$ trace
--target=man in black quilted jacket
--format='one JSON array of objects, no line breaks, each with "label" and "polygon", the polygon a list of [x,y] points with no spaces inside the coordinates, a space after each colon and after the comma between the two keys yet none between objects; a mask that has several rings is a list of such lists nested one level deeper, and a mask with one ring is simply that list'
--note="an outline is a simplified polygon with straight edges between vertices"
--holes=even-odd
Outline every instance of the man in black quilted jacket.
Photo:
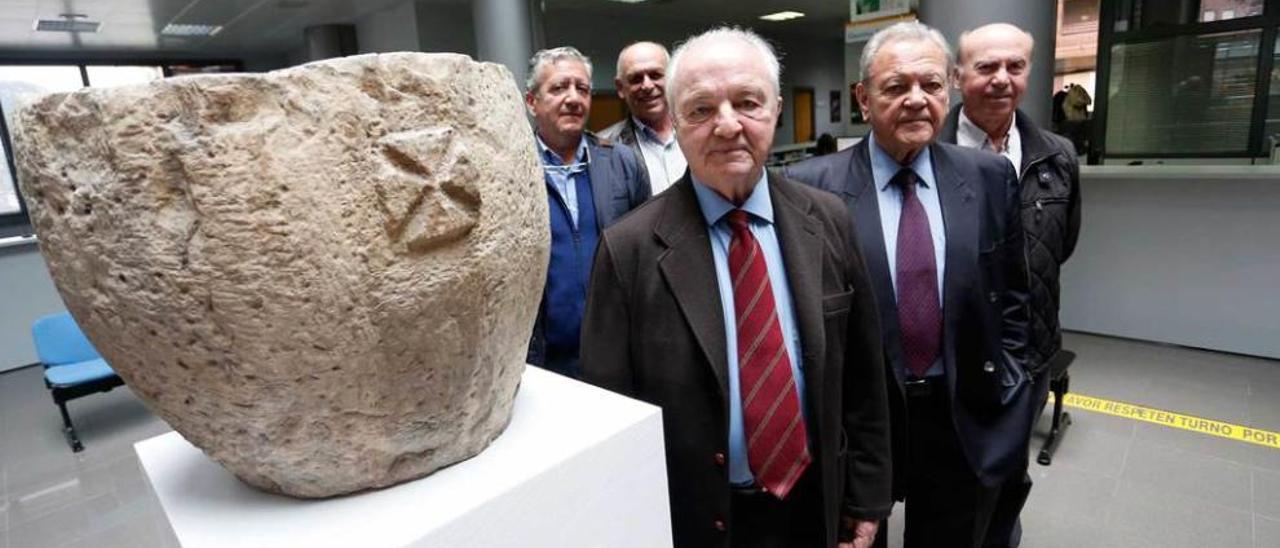
[{"label": "man in black quilted jacket", "polygon": [[[1062,348],[1059,321],[1059,266],[1069,258],[1076,244],[1081,219],[1078,157],[1070,141],[1040,128],[1017,108],[1027,87],[1034,42],[1030,34],[1012,25],[997,22],[961,34],[956,84],[964,101],[950,111],[939,140],[985,150],[1008,157],[1018,174],[1030,295],[1030,335],[1029,370],[1033,372],[1034,413],[1040,414],[1050,388],[1047,367]],[[1001,500],[988,532],[988,546],[992,539],[1008,539],[1008,546],[1018,546],[1021,537],[1017,518],[1031,487],[1031,479],[1025,473],[1001,490]]]}]

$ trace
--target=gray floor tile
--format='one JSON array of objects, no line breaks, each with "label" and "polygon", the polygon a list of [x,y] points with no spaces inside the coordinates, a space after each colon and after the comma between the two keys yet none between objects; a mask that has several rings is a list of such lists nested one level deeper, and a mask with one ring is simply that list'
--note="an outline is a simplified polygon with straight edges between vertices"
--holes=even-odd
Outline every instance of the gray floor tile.
[{"label": "gray floor tile", "polygon": [[2,534],[9,529],[9,523],[10,505],[8,500],[7,473],[1,465],[0,467],[0,537],[7,536]]},{"label": "gray floor tile", "polygon": [[1053,465],[1048,467],[1034,465],[1029,471],[1033,481],[1033,486],[1023,514],[1024,529],[1036,529],[1050,526],[1060,519],[1075,518],[1082,522],[1101,522],[1106,516],[1107,508],[1118,486],[1118,479],[1080,469]]},{"label": "gray floor tile", "polygon": [[1151,546],[1182,547],[1238,547],[1251,545],[1252,516],[1250,512],[1234,510],[1209,501],[1208,497],[1183,495],[1149,485],[1123,482],[1108,515],[1106,526],[1128,539],[1139,539]]},{"label": "gray floor tile", "polygon": [[1249,426],[1280,433],[1280,383],[1274,384],[1270,383],[1254,382],[1249,385],[1248,403],[1250,416]]},{"label": "gray floor tile", "polygon": [[1273,471],[1280,472],[1280,449],[1260,446],[1249,444],[1250,448],[1249,450],[1252,456],[1252,462],[1253,466]]},{"label": "gray floor tile", "polygon": [[[1126,452],[1133,438],[1134,425],[1132,421],[1085,411],[1076,410],[1071,412],[1073,422],[1055,454],[1051,468],[1073,468],[1112,478],[1118,478],[1122,472]],[[1035,461],[1033,456],[1031,465],[1033,469],[1044,468]]]},{"label": "gray floor tile", "polygon": [[1023,519],[1022,546],[1030,548],[1070,548],[1107,546],[1118,536],[1117,532],[1103,525],[1102,521],[1095,518],[1086,518],[1077,513],[1072,513],[1055,516],[1047,515],[1037,509],[1034,514],[1042,519]]},{"label": "gray floor tile", "polygon": [[1259,468],[1252,468],[1254,512],[1270,518],[1280,520],[1280,473]]},{"label": "gray floor tile", "polygon": [[1196,432],[1148,423],[1136,423],[1135,441],[1152,443],[1198,454],[1227,460],[1247,466],[1252,464],[1251,444],[1236,440],[1210,436]]},{"label": "gray floor tile", "polygon": [[1230,388],[1192,381],[1172,376],[1161,376],[1153,379],[1144,397],[1144,401],[1129,402],[1192,416],[1237,424],[1247,424],[1250,420],[1248,402],[1248,384],[1243,382]]},{"label": "gray floor tile", "polygon": [[1252,512],[1250,467],[1215,457],[1209,457],[1148,442],[1134,441],[1125,464],[1125,469],[1120,479],[1122,491],[1133,486],[1140,486],[1164,493],[1172,493],[1212,501],[1219,505],[1244,512]]},{"label": "gray floor tile", "polygon": [[1254,548],[1273,548],[1280,545],[1280,520],[1275,520],[1260,516],[1256,516],[1254,526]]}]

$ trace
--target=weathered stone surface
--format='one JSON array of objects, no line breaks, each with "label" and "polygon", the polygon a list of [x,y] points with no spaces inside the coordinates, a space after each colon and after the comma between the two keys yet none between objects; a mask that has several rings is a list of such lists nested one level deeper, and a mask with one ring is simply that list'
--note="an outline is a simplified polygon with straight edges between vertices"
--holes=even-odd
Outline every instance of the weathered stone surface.
[{"label": "weathered stone surface", "polygon": [[477,454],[506,427],[523,366],[525,347],[544,283],[549,233],[541,172],[519,93],[505,68],[456,55],[404,53],[343,58],[260,75],[219,75],[174,79],[149,85],[44,96],[19,112],[15,139],[20,177],[51,273],[68,307],[100,351],[155,413],[241,479],[260,488],[302,497],[322,497],[400,483]]}]

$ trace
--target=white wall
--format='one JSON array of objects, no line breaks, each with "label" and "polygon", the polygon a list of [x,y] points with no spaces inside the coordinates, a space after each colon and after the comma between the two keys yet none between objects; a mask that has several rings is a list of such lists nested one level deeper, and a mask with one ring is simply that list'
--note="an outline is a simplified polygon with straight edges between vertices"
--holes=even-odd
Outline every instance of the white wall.
[{"label": "white wall", "polygon": [[405,51],[418,51],[420,47],[418,28],[417,5],[412,1],[407,1],[388,9],[372,13],[356,21],[356,34],[359,53],[375,53]]},{"label": "white wall", "polygon": [[1063,268],[1061,319],[1064,328],[1280,359],[1280,214],[1280,168],[1253,166],[1119,166],[1085,167],[1082,184],[1083,225],[1077,251]]},{"label": "white wall", "polygon": [[465,54],[474,58],[476,54],[475,34],[473,30],[472,8],[469,3],[451,4],[442,4],[419,2],[416,7],[416,20],[419,43],[419,51],[430,52],[448,52]]},{"label": "white wall", "polygon": [[0,372],[34,363],[37,359],[31,337],[31,325],[39,317],[65,309],[49,275],[43,259],[35,245],[24,245],[18,247],[0,248],[0,309],[4,309],[0,316]]},{"label": "white wall", "polygon": [[783,37],[771,37],[776,47],[781,50],[783,69],[781,80],[783,100],[783,127],[778,130],[775,136],[775,145],[788,144],[794,141],[795,118],[792,89],[796,87],[811,87],[814,91],[814,104],[815,138],[823,133],[829,133],[837,137],[846,135],[844,120],[848,118],[847,91],[843,91],[841,97],[841,120],[834,123],[830,121],[829,101],[831,92],[845,90],[843,42],[837,39],[827,40],[805,40]]}]

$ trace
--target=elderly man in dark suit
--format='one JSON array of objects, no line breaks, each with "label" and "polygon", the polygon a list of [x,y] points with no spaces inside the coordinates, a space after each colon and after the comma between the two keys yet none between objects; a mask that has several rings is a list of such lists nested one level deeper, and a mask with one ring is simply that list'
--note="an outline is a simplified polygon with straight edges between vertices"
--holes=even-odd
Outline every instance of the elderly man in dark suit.
[{"label": "elderly man in dark suit", "polygon": [[[854,148],[794,165],[786,174],[842,196],[855,222],[879,307],[888,370],[894,433],[895,496],[905,500],[905,546],[910,547],[983,547],[1001,484],[1025,467],[1029,434],[1028,393],[1025,360],[1027,341],[1026,277],[1014,171],[1009,163],[994,155],[934,142],[947,108],[950,59],[948,44],[937,31],[915,22],[896,24],[873,35],[862,53],[862,80],[855,89],[860,107],[873,132]],[[888,543],[883,529],[877,544]]]},{"label": "elderly man in dark suit", "polygon": [[[1031,413],[1037,417],[1048,398],[1050,364],[1060,359],[1061,335],[1058,318],[1060,265],[1073,253],[1081,222],[1079,168],[1075,150],[1070,141],[1041,128],[1018,108],[1028,84],[1034,39],[1019,27],[997,22],[964,33],[959,40],[958,84],[964,102],[952,109],[941,132],[941,141],[1000,154],[1009,160],[1019,177],[1021,218],[1025,233],[1026,256],[1030,275],[1030,343],[1028,361],[1033,380]],[[1017,517],[1031,489],[1031,477],[1022,473],[1001,491],[1001,502],[993,522],[991,537],[1007,536],[1010,546],[1020,545],[1020,533]]]},{"label": "elderly man in dark suit", "polygon": [[852,226],[839,199],[764,170],[780,107],[779,64],[769,45],[753,33],[734,29],[715,29],[691,39],[674,54],[668,73],[677,138],[689,162],[689,173],[667,191],[647,202],[604,233],[597,250],[583,331],[583,367],[586,381],[662,406],[674,539],[679,547],[786,547],[869,546],[879,520],[890,512],[889,428],[884,371],[875,306]]},{"label": "elderly man in dark suit", "polygon": [[651,195],[647,177],[629,148],[615,146],[584,131],[591,100],[591,64],[588,58],[571,46],[538,51],[531,60],[525,100],[534,121],[538,151],[543,164],[550,212],[551,252],[544,294],[529,345],[527,359],[529,363],[572,377],[580,376],[579,353],[580,330],[592,258],[600,232]]}]

